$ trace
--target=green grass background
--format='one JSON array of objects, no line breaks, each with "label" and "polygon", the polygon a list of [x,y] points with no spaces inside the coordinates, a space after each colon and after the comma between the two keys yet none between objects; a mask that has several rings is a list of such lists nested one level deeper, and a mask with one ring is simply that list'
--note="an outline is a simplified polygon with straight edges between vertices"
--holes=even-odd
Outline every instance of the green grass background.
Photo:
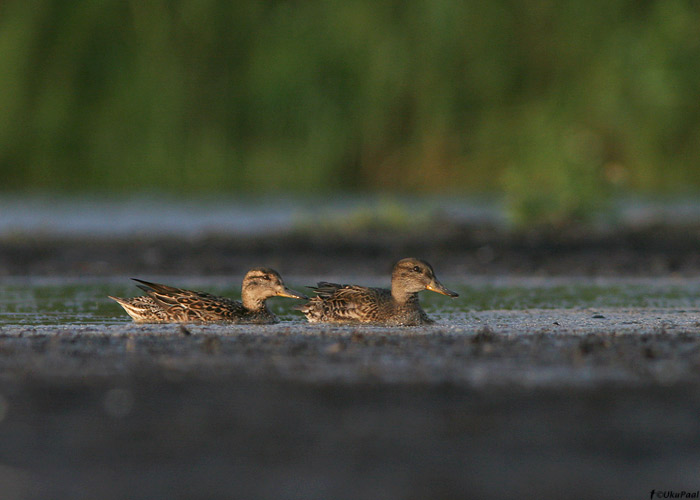
[{"label": "green grass background", "polygon": [[614,192],[676,193],[700,188],[700,3],[689,0],[530,0],[413,0],[181,1],[93,0],[86,2],[6,0],[0,4],[0,189],[7,191],[79,191],[197,193],[379,191],[431,193],[504,193],[515,220],[558,223],[584,217],[602,206]]}]

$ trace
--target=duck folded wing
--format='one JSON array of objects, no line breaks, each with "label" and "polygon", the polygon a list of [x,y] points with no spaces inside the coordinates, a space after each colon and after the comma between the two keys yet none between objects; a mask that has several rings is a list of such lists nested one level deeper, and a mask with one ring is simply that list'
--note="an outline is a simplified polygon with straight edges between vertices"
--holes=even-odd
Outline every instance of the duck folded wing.
[{"label": "duck folded wing", "polygon": [[327,282],[318,282],[316,287],[311,287],[315,294],[319,297],[325,299],[330,298],[340,289],[348,286],[335,283]]},{"label": "duck folded wing", "polygon": [[[377,317],[382,300],[387,298],[390,294],[388,290],[349,285],[345,285],[335,288],[332,294],[318,295],[323,299],[324,310],[327,316],[340,320],[355,321],[375,321]],[[329,292],[328,287],[323,287],[323,292]]]},{"label": "duck folded wing", "polygon": [[217,321],[237,318],[245,314],[245,309],[241,303],[230,299],[213,295],[205,292],[191,291],[138,280],[144,285],[139,285],[153,300],[155,304],[164,310],[166,314],[176,321]]},{"label": "duck folded wing", "polygon": [[170,305],[189,305],[197,303],[201,301],[216,301],[229,300],[204,292],[187,290],[156,283],[148,282],[143,280],[131,278],[141,284],[136,286],[148,294],[151,298],[164,307]]},{"label": "duck folded wing", "polygon": [[150,282],[136,278],[132,278],[132,280],[138,282],[139,284],[135,286],[148,293],[152,292],[156,292],[160,294],[169,295],[176,295],[186,293],[190,293],[186,290],[182,289],[161,284],[157,283]]},{"label": "duck folded wing", "polygon": [[244,316],[246,312],[241,303],[232,300],[219,297],[215,297],[208,294],[204,295],[196,295],[192,295],[176,297],[164,296],[158,296],[154,297],[155,302],[165,310],[170,315],[180,321],[216,321],[237,320]]}]

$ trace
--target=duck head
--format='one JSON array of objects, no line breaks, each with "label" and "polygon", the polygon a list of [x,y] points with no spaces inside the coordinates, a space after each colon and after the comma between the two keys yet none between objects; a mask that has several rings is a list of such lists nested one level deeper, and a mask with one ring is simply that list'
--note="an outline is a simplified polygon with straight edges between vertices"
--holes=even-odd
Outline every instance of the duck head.
[{"label": "duck head", "polygon": [[439,281],[435,276],[432,266],[427,262],[423,260],[414,258],[406,258],[398,261],[393,270],[392,277],[392,293],[395,298],[399,299],[426,289],[438,293],[452,297],[458,297],[457,293],[448,289],[443,285]]},{"label": "duck head", "polygon": [[241,293],[243,305],[249,309],[255,309],[261,307],[266,300],[271,297],[277,296],[300,299],[309,299],[305,295],[290,289],[285,285],[280,275],[274,270],[267,268],[260,267],[251,269],[245,276],[243,280]]}]

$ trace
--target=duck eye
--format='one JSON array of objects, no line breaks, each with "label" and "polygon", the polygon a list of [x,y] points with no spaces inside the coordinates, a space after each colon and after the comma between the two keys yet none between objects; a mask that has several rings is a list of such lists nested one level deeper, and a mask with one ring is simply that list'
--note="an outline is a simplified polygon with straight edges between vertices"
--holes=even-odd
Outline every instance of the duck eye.
[{"label": "duck eye", "polygon": [[416,272],[420,273],[421,271],[420,267],[418,266],[414,266],[413,269],[414,272]]},{"label": "duck eye", "polygon": [[261,275],[262,279],[269,281],[270,279],[271,278],[267,275],[262,275],[262,277]]}]

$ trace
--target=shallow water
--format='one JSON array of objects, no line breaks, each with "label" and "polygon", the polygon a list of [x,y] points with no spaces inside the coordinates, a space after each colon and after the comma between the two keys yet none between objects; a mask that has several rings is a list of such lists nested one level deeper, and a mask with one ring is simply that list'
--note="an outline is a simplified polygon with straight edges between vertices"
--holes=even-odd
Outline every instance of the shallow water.
[{"label": "shallow water", "polygon": [[[296,197],[292,196],[256,197],[249,196],[188,198],[147,195],[124,197],[77,197],[41,195],[5,195],[0,196],[0,237],[28,236],[71,237],[133,237],[138,235],[183,237],[189,238],[212,234],[251,235],[271,234],[296,228],[319,227],[375,223],[394,225],[424,223],[432,218],[462,223],[495,226],[505,226],[508,219],[504,202],[495,197],[460,196],[341,195],[330,197]],[[601,216],[600,223],[635,225],[693,223],[700,220],[700,200],[696,197],[665,199],[623,197],[615,200],[609,213]]]},{"label": "shallow water", "polygon": [[24,236],[65,237],[125,237],[132,238],[136,235],[165,236],[189,238],[212,234],[250,235],[271,234],[296,228],[316,227],[328,224],[364,224],[375,221],[393,224],[436,216],[456,221],[495,224],[506,223],[501,203],[494,200],[477,197],[406,197],[371,195],[325,197],[260,197],[242,196],[222,198],[206,197],[184,199],[161,196],[143,196],[100,198],[86,196],[75,198],[56,196],[5,196],[0,196],[0,237]]},{"label": "shallow water", "polygon": [[[458,326],[473,325],[479,313],[491,311],[570,310],[644,309],[653,310],[659,309],[691,312],[700,307],[700,285],[697,281],[671,278],[661,279],[529,278],[498,277],[493,278],[465,277],[458,281],[446,282],[447,286],[458,292],[461,297],[452,299],[430,292],[421,293],[423,308],[443,326]],[[116,325],[129,323],[130,319],[118,304],[109,299],[107,295],[126,296],[140,295],[140,291],[127,279],[119,277],[104,279],[6,278],[0,286],[0,326],[63,325]],[[177,286],[209,292],[238,299],[240,295],[239,285],[232,285],[229,278],[162,277],[152,279]],[[271,309],[283,321],[302,326],[306,323],[301,314],[292,308],[301,301],[273,297],[268,303]],[[288,282],[294,289],[307,290],[299,283],[315,283],[318,277],[294,277]],[[375,278],[357,279],[357,282],[380,287],[383,283]]]}]

